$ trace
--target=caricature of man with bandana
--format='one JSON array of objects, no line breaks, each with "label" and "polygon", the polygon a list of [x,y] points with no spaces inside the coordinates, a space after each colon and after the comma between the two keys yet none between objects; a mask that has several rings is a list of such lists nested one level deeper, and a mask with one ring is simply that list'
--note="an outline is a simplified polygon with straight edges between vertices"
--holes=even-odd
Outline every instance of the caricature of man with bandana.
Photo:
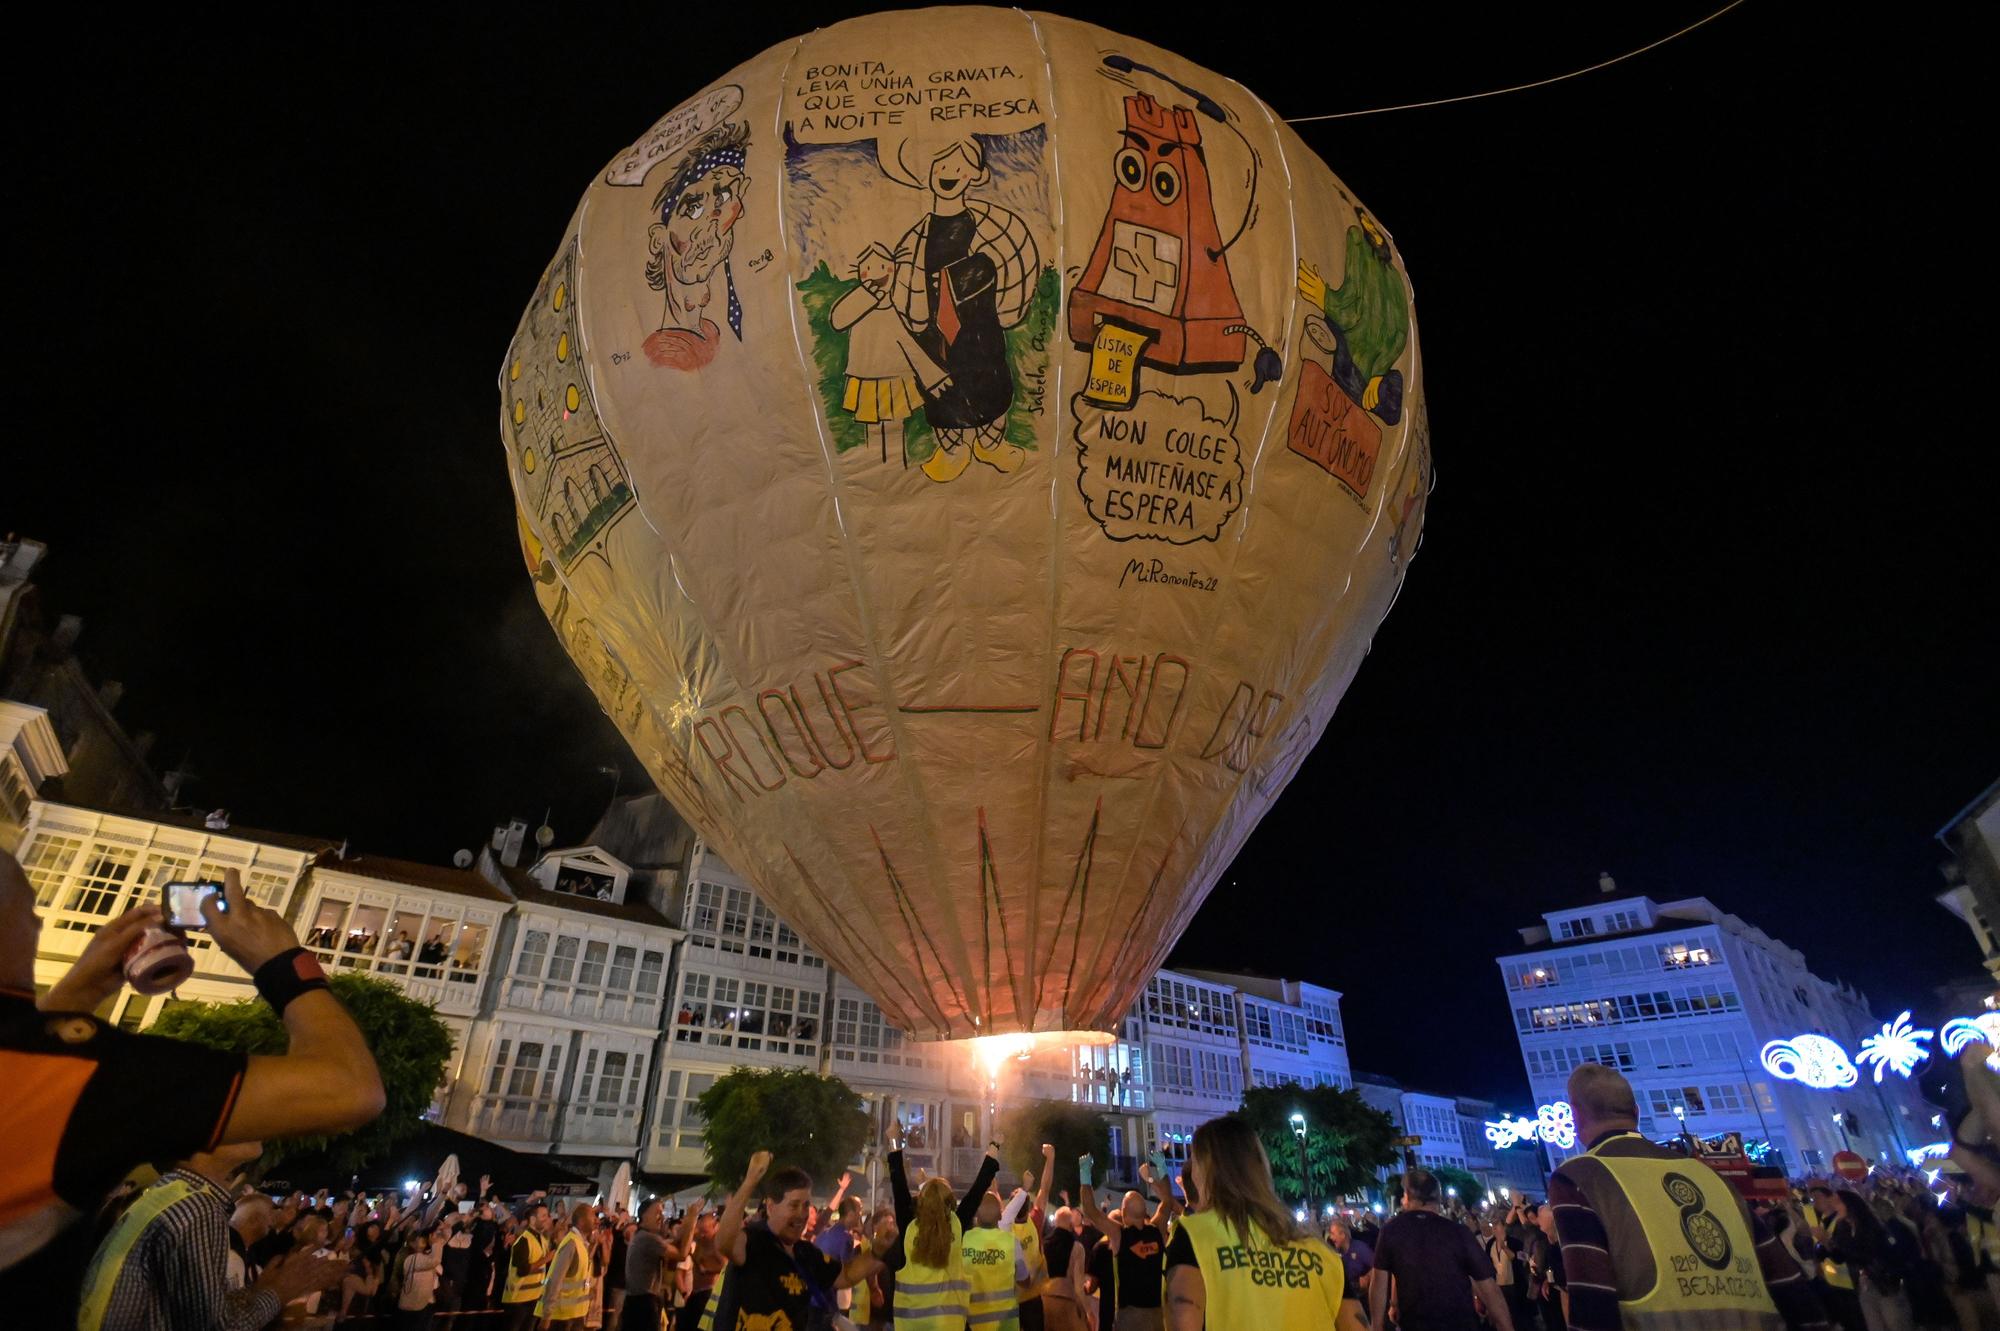
[{"label": "caricature of man with bandana", "polygon": [[723,277],[723,316],[736,340],[741,341],[743,316],[729,263],[735,228],[744,211],[748,125],[736,122],[708,131],[689,148],[653,202],[659,219],[648,228],[649,259],[645,271],[650,288],[664,293],[662,324],[642,345],[652,364],[684,370],[698,369],[715,359],[721,331],[711,315],[712,278],[719,267]]}]

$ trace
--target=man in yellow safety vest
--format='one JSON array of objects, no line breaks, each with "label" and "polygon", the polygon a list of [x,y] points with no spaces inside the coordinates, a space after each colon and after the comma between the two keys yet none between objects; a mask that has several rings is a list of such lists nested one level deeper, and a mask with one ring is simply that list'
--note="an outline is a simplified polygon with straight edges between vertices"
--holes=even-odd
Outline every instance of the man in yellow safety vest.
[{"label": "man in yellow safety vest", "polygon": [[1024,1190],[1016,1189],[1004,1209],[996,1192],[989,1191],[980,1199],[975,1225],[962,1231],[961,1255],[968,1286],[967,1331],[987,1331],[991,1328],[1013,1331],[1020,1326],[1018,1284],[1028,1281],[1031,1271],[1014,1230],[1015,1220],[1029,1199]]},{"label": "man in yellow safety vest", "polygon": [[573,1207],[568,1228],[556,1245],[548,1266],[542,1295],[536,1306],[540,1331],[581,1331],[591,1308],[594,1275],[589,1242],[596,1227],[596,1214],[589,1204],[580,1202]]},{"label": "man in yellow safety vest", "polygon": [[510,1245],[501,1302],[505,1331],[525,1331],[533,1319],[536,1305],[544,1290],[552,1253],[546,1237],[551,1221],[546,1203],[531,1200],[525,1211],[522,1227]]},{"label": "man in yellow safety vest", "polygon": [[1568,1324],[1577,1331],[1698,1328],[1702,1331],[1767,1331],[1824,1325],[1824,1314],[1801,1270],[1726,1181],[1701,1161],[1650,1142],[1637,1131],[1637,1102],[1629,1082],[1613,1069],[1586,1062],[1571,1072],[1567,1091],[1583,1153],[1565,1161],[1551,1178],[1549,1196],[1564,1259]]}]

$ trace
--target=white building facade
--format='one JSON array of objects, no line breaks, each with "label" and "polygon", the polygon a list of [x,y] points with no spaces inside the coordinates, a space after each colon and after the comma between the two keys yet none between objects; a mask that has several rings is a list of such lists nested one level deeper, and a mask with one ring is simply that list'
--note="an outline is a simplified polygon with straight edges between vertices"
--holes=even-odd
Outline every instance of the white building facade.
[{"label": "white building facade", "polygon": [[[251,897],[283,914],[326,968],[381,977],[434,1007],[455,1042],[431,1117],[449,1126],[608,1181],[622,1162],[664,1185],[706,1172],[699,1096],[734,1067],[790,1068],[838,1075],[863,1098],[875,1129],[854,1162],[873,1195],[888,1142],[903,1138],[912,1167],[970,1178],[1001,1114],[1022,1103],[1050,1099],[1090,1105],[1107,1115],[1113,1141],[1105,1178],[1128,1183],[1149,1150],[1183,1160],[1196,1127],[1239,1106],[1246,1085],[1350,1086],[1338,992],[1303,982],[1163,970],[1152,977],[1109,1042],[1049,1048],[987,1066],[967,1044],[915,1043],[888,1023],[856,977],[840,976],[723,861],[693,838],[653,855],[672,811],[619,805],[605,825],[647,841],[637,848],[591,844],[535,852],[522,822],[496,829],[491,844],[455,868],[351,853],[330,840],[202,824],[199,817],[125,815],[54,802],[36,794],[52,769],[26,718],[0,756],[29,752],[17,841],[43,924],[37,985],[52,985],[102,923],[174,881],[240,872]],[[132,1031],[148,1026],[171,1001],[252,999],[250,980],[200,934],[193,935],[196,972],[175,994],[149,999],[125,992],[103,1016]]]},{"label": "white building facade", "polygon": [[[1800,953],[1703,898],[1660,902],[1646,896],[1618,893],[1612,884],[1594,902],[1545,914],[1541,925],[1520,930],[1528,948],[1498,959],[1536,1105],[1564,1100],[1568,1072],[1583,1061],[1618,1068],[1635,1086],[1642,1132],[1659,1140],[1688,1132],[1704,1138],[1739,1132],[1746,1143],[1767,1143],[1793,1176],[1826,1172],[1836,1152],[1849,1148],[1874,1162],[1901,1163],[1905,1148],[1924,1139],[1930,1113],[1912,1086],[1892,1074],[1879,1087],[1869,1073],[1847,1090],[1818,1090],[1771,1075],[1760,1060],[1766,1044],[1804,1034],[1826,1035],[1851,1053],[1882,1026],[1860,993],[1814,975]],[[1551,1147],[1558,1161],[1569,1152]]]},{"label": "white building facade", "polygon": [[[138,904],[159,902],[168,882],[219,881],[228,869],[237,869],[246,892],[255,901],[288,916],[295,913],[301,884],[311,863],[331,847],[313,838],[162,818],[124,815],[34,798],[16,851],[28,878],[42,924],[35,966],[37,991],[48,988],[63,975],[102,925]],[[182,1000],[231,1001],[255,995],[249,976],[199,931],[188,936],[195,969],[174,993],[149,997],[124,989],[100,1017],[132,1031],[148,1026],[169,1003]]]}]

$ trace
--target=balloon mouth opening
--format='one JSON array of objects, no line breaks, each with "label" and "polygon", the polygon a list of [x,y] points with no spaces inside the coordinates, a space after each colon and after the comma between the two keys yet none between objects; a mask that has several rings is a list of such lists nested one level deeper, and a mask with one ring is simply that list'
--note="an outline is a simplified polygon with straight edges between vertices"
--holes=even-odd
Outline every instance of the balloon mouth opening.
[{"label": "balloon mouth opening", "polygon": [[1010,1062],[1024,1062],[1047,1050],[1080,1046],[1100,1046],[1116,1043],[1116,1035],[1091,1029],[1047,1032],[1023,1032],[976,1037],[950,1042],[967,1048],[991,1076]]}]

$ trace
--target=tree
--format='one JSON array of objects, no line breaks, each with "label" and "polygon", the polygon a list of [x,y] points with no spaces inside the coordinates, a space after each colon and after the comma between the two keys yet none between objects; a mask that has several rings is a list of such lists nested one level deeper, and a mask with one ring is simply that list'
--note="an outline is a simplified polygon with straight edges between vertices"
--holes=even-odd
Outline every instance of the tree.
[{"label": "tree", "polygon": [[1455,1190],[1457,1198],[1469,1207],[1475,1207],[1483,1203],[1486,1189],[1478,1177],[1463,1169],[1448,1165],[1439,1165],[1429,1167],[1438,1180],[1441,1188],[1447,1192],[1445,1200],[1449,1200],[1451,1191]]},{"label": "tree", "polygon": [[[1329,1087],[1304,1088],[1296,1085],[1248,1088],[1240,1112],[1255,1126],[1271,1160],[1274,1180],[1281,1196],[1302,1200],[1308,1195],[1322,1204],[1373,1185],[1378,1166],[1396,1163],[1397,1157],[1393,1142],[1399,1132],[1389,1116],[1367,1104],[1356,1091]],[[1311,1187],[1304,1187],[1298,1169],[1298,1144],[1289,1120],[1292,1113],[1303,1113],[1307,1128],[1307,1153]]]},{"label": "tree", "polygon": [[841,1079],[801,1070],[762,1070],[740,1067],[717,1079],[695,1102],[704,1120],[708,1173],[715,1186],[731,1192],[740,1183],[755,1150],[773,1152],[773,1170],[796,1166],[813,1175],[816,1184],[833,1178],[852,1161],[869,1135],[870,1121],[860,1096]]},{"label": "tree", "polygon": [[1047,1142],[1055,1148],[1054,1180],[1050,1188],[1051,1197],[1066,1189],[1073,1198],[1081,1195],[1077,1159],[1088,1152],[1098,1160],[1097,1178],[1102,1181],[1110,1170],[1110,1135],[1105,1115],[1088,1106],[1064,1101],[1039,1100],[1003,1112],[996,1127],[1002,1142],[1003,1197],[1011,1191],[1011,1181],[1027,1170],[1041,1171],[1040,1145]]},{"label": "tree", "polygon": [[[344,971],[328,977],[333,992],[354,1019],[375,1058],[385,1093],[384,1112],[366,1127],[338,1136],[298,1137],[267,1143],[263,1160],[267,1168],[296,1150],[324,1150],[336,1169],[357,1170],[414,1133],[444,1079],[454,1037],[432,1005],[412,998],[391,982]],[[265,1002],[247,999],[224,1003],[189,1001],[169,1003],[150,1033],[215,1048],[257,1055],[280,1055],[288,1050],[288,1036],[280,1016]]]}]

